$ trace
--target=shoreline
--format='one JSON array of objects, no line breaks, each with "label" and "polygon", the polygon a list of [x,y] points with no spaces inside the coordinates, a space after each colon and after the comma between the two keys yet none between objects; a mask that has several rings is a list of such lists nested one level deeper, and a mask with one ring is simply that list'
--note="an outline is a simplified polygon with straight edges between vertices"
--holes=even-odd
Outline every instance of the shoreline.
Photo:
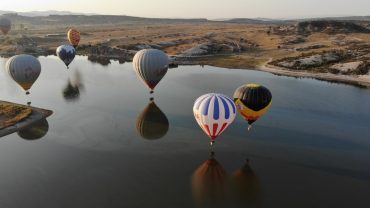
[{"label": "shoreline", "polygon": [[272,65],[270,65],[271,59],[269,61],[265,63],[261,66],[257,67],[257,71],[258,70],[271,73],[277,75],[281,75],[290,77],[303,78],[311,78],[319,80],[339,83],[346,84],[354,85],[359,87],[370,88],[370,75],[361,75],[355,76],[345,75],[341,75],[326,73],[314,73],[306,71],[294,71],[280,67]]},{"label": "shoreline", "polygon": [[[216,64],[204,64],[195,58],[204,58],[202,57],[190,57],[185,61],[175,61],[175,65],[181,66],[181,65],[185,66],[190,65],[206,65],[223,68],[232,69],[240,69],[261,71],[270,73],[275,75],[282,76],[300,78],[310,78],[322,81],[325,81],[335,83],[346,84],[358,87],[365,88],[370,88],[370,75],[340,75],[328,73],[321,73],[305,71],[294,71],[281,67],[276,66],[269,64],[272,60],[272,58],[262,64],[253,67],[249,66],[243,66],[235,68],[231,67],[224,66]],[[219,56],[213,56],[214,58]]]},{"label": "shoreline", "polygon": [[[247,65],[243,64],[237,67],[226,66],[221,64],[216,64],[208,61],[207,59],[220,59],[223,57],[229,57],[237,54],[218,54],[216,55],[201,56],[185,57],[179,57],[174,56],[172,61],[170,63],[170,68],[176,68],[183,65],[208,65],[222,68],[235,69],[242,69],[255,70],[259,71],[268,72],[275,75],[299,78],[310,78],[325,81],[338,83],[347,84],[354,86],[365,88],[370,88],[370,75],[342,75],[327,73],[323,73],[304,71],[294,71],[290,69],[268,64],[274,59],[270,58],[262,64],[253,65],[255,64]],[[134,55],[133,51],[124,50],[120,49],[116,49],[104,55],[100,54],[94,53],[96,51],[83,50],[82,48],[78,55],[88,57],[88,60],[95,63],[98,63],[104,66],[110,64],[110,60],[117,60],[120,64],[132,61],[133,55]],[[42,56],[55,55],[55,53],[51,53],[49,50],[48,53],[40,53],[32,54],[38,56]],[[1,57],[6,57],[14,54],[1,54]]]}]

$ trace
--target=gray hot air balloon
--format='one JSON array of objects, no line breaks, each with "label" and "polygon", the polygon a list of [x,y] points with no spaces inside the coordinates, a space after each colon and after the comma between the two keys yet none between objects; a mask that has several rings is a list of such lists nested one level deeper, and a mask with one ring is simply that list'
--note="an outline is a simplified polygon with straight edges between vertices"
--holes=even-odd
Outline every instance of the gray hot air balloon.
[{"label": "gray hot air balloon", "polygon": [[27,92],[28,95],[28,91],[39,76],[41,72],[41,65],[37,58],[34,57],[34,56],[22,54],[23,55],[17,55],[10,58],[6,63],[6,70],[8,73],[13,79],[16,82]]},{"label": "gray hot air balloon", "polygon": [[169,59],[167,55],[163,51],[155,49],[145,49],[136,53],[133,59],[133,65],[135,70],[137,74],[152,91],[150,92],[152,93],[157,84],[160,82],[167,72],[169,63]]},{"label": "gray hot air balloon", "polygon": [[11,21],[9,19],[5,18],[1,18],[0,21],[0,29],[4,35],[7,35],[11,28]]},{"label": "gray hot air balloon", "polygon": [[56,49],[56,53],[59,58],[64,62],[68,69],[69,64],[74,60],[76,53],[75,48],[73,46],[69,45],[61,45]]}]

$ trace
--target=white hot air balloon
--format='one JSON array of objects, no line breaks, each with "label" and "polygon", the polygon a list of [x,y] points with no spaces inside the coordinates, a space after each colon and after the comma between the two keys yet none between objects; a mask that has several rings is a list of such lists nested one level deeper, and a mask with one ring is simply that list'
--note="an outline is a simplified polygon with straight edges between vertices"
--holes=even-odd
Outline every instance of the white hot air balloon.
[{"label": "white hot air balloon", "polygon": [[17,55],[10,58],[6,63],[6,70],[13,80],[19,84],[26,92],[26,94],[29,94],[29,91],[28,91],[39,76],[41,72],[41,65],[38,59],[33,56],[29,55],[25,55],[23,54],[21,55]]},{"label": "white hot air balloon", "polygon": [[137,74],[151,90],[151,93],[153,93],[153,90],[165,75],[167,72],[169,63],[169,59],[167,55],[163,51],[155,49],[145,49],[136,53],[133,59],[133,65],[135,70]]},{"label": "white hot air balloon", "polygon": [[206,94],[200,97],[196,100],[194,104],[193,109],[194,116],[199,125],[203,130],[211,139],[211,144],[213,144],[216,139],[234,120],[236,116],[236,107],[233,101],[228,97],[224,95],[220,94],[210,93],[211,94]]}]

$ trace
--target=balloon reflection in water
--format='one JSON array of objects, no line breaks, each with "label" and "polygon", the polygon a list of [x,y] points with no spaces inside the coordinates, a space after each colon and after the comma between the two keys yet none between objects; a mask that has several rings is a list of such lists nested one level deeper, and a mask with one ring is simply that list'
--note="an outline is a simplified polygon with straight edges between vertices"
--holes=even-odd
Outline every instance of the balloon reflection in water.
[{"label": "balloon reflection in water", "polygon": [[77,70],[76,70],[72,79],[69,79],[68,82],[67,86],[63,89],[63,97],[64,97],[66,101],[75,101],[79,99],[81,89],[83,92],[84,87],[82,83],[82,80],[80,72]]},{"label": "balloon reflection in water", "polygon": [[7,35],[11,28],[11,21],[9,19],[5,18],[1,18],[0,21],[0,29],[4,35]]},{"label": "balloon reflection in water", "polygon": [[216,206],[220,206],[224,201],[226,196],[228,186],[227,174],[225,170],[215,158],[212,151],[210,159],[207,160],[201,165],[197,168],[192,177],[192,189],[195,200],[199,206],[204,207]]},{"label": "balloon reflection in water", "polygon": [[70,101],[75,101],[79,99],[80,95],[79,87],[74,85],[73,86],[70,80],[68,80],[68,83],[66,87],[63,91],[63,98],[64,96],[65,100]]},{"label": "balloon reflection in water", "polygon": [[[32,86],[39,76],[41,72],[41,65],[38,59],[33,56],[24,54],[20,54],[22,55],[17,55],[10,58],[6,63],[6,70],[12,79],[22,87],[26,92],[26,94],[29,94],[29,90]],[[32,104],[28,101],[28,105]]]},{"label": "balloon reflection in water", "polygon": [[155,103],[154,101],[151,101],[139,116],[137,119],[136,124],[136,128],[141,137],[150,140],[154,140],[159,139],[165,136],[168,131],[169,127],[169,122],[166,116],[161,110]]},{"label": "balloon reflection in water", "polygon": [[244,205],[253,207],[257,205],[258,205],[259,200],[258,200],[260,192],[260,187],[258,178],[250,166],[249,161],[250,160],[247,160],[244,165],[244,166],[237,170],[232,174],[232,186],[237,202]]},{"label": "balloon reflection in water", "polygon": [[36,140],[41,138],[45,136],[47,133],[49,129],[49,125],[46,119],[45,118],[41,120],[32,124],[29,126],[17,132],[17,133],[22,139],[27,140]]}]

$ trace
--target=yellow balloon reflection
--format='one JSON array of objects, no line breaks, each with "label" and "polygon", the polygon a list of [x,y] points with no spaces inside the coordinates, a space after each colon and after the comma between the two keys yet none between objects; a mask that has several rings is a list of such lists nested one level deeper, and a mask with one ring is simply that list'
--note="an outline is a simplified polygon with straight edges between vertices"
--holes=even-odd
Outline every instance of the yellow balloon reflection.
[{"label": "yellow balloon reflection", "polygon": [[137,119],[136,124],[136,128],[141,137],[145,139],[151,140],[155,140],[159,139],[163,137],[167,134],[169,127],[169,122],[166,116],[161,110],[155,103],[154,101],[151,101],[142,112]]},{"label": "yellow balloon reflection", "polygon": [[41,120],[17,132],[17,133],[22,139],[27,140],[35,140],[40,139],[46,135],[49,129],[49,125],[46,119],[45,118]]},{"label": "yellow balloon reflection", "polygon": [[258,197],[259,199],[260,190],[259,181],[257,176],[250,166],[250,164],[249,160],[247,160],[244,165],[239,169],[233,172],[232,177],[232,186],[234,193],[235,198],[238,203],[244,205],[248,207],[258,207],[259,203]]}]

